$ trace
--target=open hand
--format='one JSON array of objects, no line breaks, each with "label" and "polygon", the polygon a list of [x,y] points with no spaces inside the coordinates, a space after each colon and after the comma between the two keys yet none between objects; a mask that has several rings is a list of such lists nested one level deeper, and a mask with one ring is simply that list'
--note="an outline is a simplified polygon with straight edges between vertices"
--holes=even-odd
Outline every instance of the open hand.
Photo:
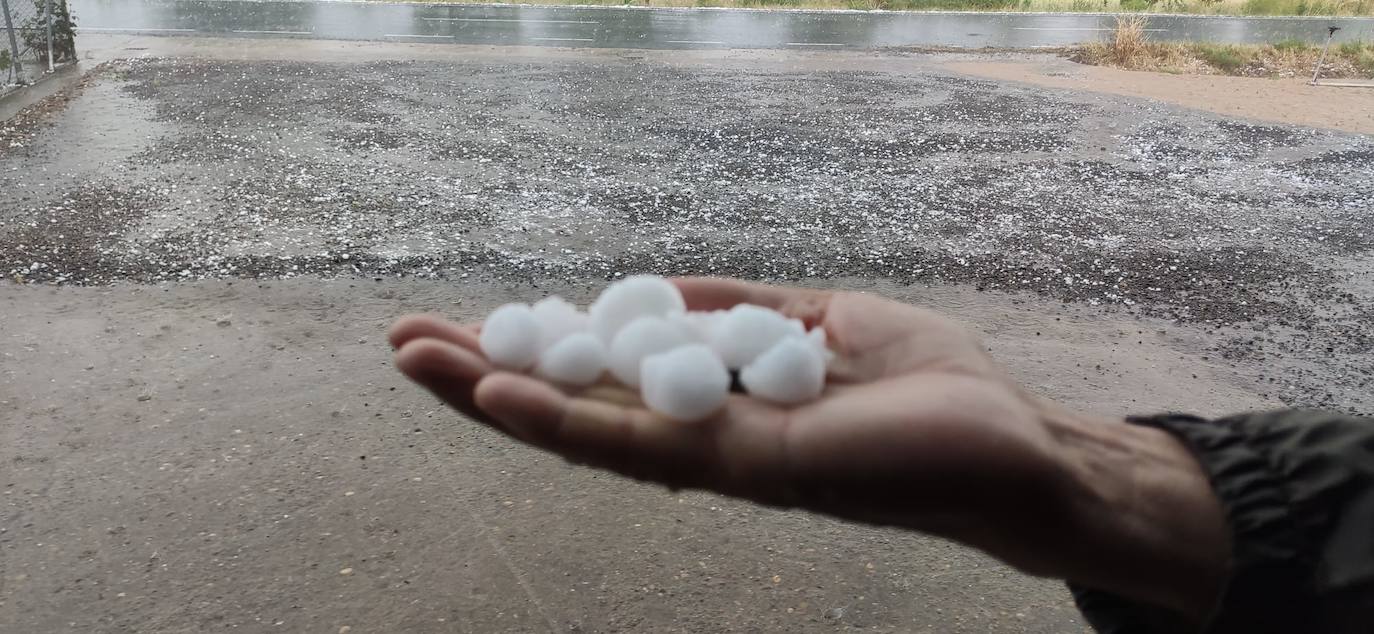
[{"label": "open hand", "polygon": [[1113,433],[1151,433],[1121,424],[1078,416],[1025,392],[1008,377],[963,327],[930,311],[866,294],[774,287],[732,280],[695,278],[676,280],[690,310],[724,309],[743,302],[768,307],[824,329],[835,358],[829,366],[826,389],[817,401],[786,408],[734,393],[715,417],[695,423],[680,423],[645,409],[635,392],[608,382],[569,392],[531,377],[493,369],[478,349],[478,325],[458,325],[427,315],[399,319],[390,332],[399,369],[455,408],[518,439],[579,462],[674,487],[703,488],[776,506],[799,507],[852,519],[924,530],[977,546],[1027,571],[1063,577],[1097,577],[1090,566],[1113,566],[1111,548],[1125,548],[1120,557],[1146,557],[1112,542],[1111,530],[1085,526],[1086,519],[1115,489],[1083,481],[1097,463],[1083,453],[1084,439],[1111,440]]}]

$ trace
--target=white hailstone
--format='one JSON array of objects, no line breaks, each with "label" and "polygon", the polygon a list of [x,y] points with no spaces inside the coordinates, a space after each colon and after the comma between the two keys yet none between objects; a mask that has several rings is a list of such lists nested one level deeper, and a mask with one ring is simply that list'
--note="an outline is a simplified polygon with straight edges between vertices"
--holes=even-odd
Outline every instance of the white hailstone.
[{"label": "white hailstone", "polygon": [[677,326],[695,342],[710,344],[714,330],[726,313],[723,309],[714,311],[695,311],[684,313],[677,313],[668,316],[667,320]]},{"label": "white hailstone", "polygon": [[774,310],[747,304],[739,304],[728,311],[713,328],[710,344],[729,368],[734,369],[742,368],[784,337],[805,335],[805,328],[801,321],[787,318]]},{"label": "white hailstone", "polygon": [[807,334],[807,340],[815,349],[821,353],[823,360],[827,365],[834,358],[834,354],[828,347],[828,341],[826,332],[822,327],[818,326],[811,329]]},{"label": "white hailstone", "polygon": [[568,335],[543,351],[535,368],[535,374],[541,377],[555,382],[578,386],[584,386],[595,382],[606,368],[606,350],[600,339],[586,332],[579,332]]},{"label": "white hailstone", "polygon": [[690,422],[706,418],[725,404],[729,392],[730,380],[729,372],[721,361],[709,347],[703,344],[689,344],[644,359],[641,376],[643,382],[641,396],[650,409],[679,421]]},{"label": "white hailstone", "polygon": [[662,318],[656,317],[640,317],[629,323],[616,334],[609,347],[608,364],[613,375],[623,383],[632,387],[637,387],[641,384],[640,377],[641,362],[648,356],[667,351],[690,342],[690,340],[679,327]]},{"label": "white hailstone", "polygon": [[493,364],[503,368],[515,370],[524,370],[535,364],[540,351],[540,329],[530,307],[525,304],[514,303],[501,306],[489,315],[482,326],[479,341],[482,351]]},{"label": "white hailstone", "polygon": [[541,348],[547,348],[567,336],[587,330],[589,317],[586,313],[578,310],[576,306],[557,296],[551,296],[533,304],[532,312],[540,327],[541,333]]},{"label": "white hailstone", "polygon": [[826,360],[822,351],[817,349],[812,338],[786,338],[779,341],[741,370],[740,381],[749,395],[782,404],[794,404],[808,401],[817,397],[824,387]]},{"label": "white hailstone", "polygon": [[589,308],[591,331],[608,344],[620,329],[638,317],[649,316],[665,317],[671,314],[685,311],[685,303],[679,290],[664,278],[650,275],[632,276],[608,286]]}]

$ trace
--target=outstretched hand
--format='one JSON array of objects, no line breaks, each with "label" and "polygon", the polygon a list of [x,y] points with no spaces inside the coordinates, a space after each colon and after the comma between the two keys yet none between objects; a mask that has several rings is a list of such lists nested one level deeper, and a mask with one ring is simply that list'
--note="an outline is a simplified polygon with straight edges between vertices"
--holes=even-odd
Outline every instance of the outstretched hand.
[{"label": "outstretched hand", "polygon": [[[1015,384],[962,326],[927,310],[865,294],[773,287],[731,280],[694,278],[675,280],[690,310],[715,310],[745,302],[770,308],[824,329],[835,357],[829,367],[825,391],[817,401],[787,408],[735,393],[715,417],[695,423],[680,423],[645,409],[636,392],[608,382],[568,392],[537,379],[495,369],[478,349],[478,325],[459,325],[431,316],[402,317],[390,330],[399,369],[463,413],[519,439],[581,463],[674,487],[703,488],[776,506],[798,507],[863,521],[913,528],[964,541],[1033,573],[1089,580],[1107,586],[1097,568],[1161,555],[1117,535],[1110,518],[1097,522],[1090,514],[1123,510],[1106,508],[1120,493],[1110,480],[1096,484],[1102,458],[1156,453],[1172,461],[1181,449],[1143,429],[1080,416],[1031,395]],[[1189,611],[1198,598],[1180,599],[1173,588],[1150,599]],[[1145,445],[1120,446],[1120,433]]]}]

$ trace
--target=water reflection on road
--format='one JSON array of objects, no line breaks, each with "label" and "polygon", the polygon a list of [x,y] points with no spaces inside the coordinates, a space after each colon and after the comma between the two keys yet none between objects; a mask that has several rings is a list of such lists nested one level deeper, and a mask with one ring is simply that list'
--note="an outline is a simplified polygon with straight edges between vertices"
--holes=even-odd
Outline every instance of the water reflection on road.
[{"label": "water reflection on road", "polygon": [[[1037,47],[1069,45],[1102,38],[1113,27],[1114,16],[1091,14],[1041,14],[752,11],[372,3],[214,0],[70,0],[83,31],[230,35],[244,36],[447,42],[473,44],[654,48],[863,48],[909,46],[988,47]],[[1337,40],[1374,39],[1374,18],[1252,18],[1185,16],[1154,16],[1148,21],[1151,37],[1161,40],[1201,40],[1232,43],[1261,43],[1293,38],[1314,42],[1324,40],[1329,25],[1341,25]]]}]

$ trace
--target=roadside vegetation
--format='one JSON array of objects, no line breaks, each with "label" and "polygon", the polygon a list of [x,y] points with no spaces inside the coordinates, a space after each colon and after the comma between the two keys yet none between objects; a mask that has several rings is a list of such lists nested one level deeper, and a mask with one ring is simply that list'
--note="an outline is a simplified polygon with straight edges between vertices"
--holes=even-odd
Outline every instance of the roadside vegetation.
[{"label": "roadside vegetation", "polygon": [[[1332,15],[1374,15],[1374,0],[537,0],[537,4],[582,4],[622,6],[778,8],[815,9],[992,11],[1118,13],[1176,13],[1210,15],[1251,15],[1264,16],[1287,15],[1309,16]],[[494,2],[528,2],[532,0],[430,0],[438,3]]]},{"label": "roadside vegetation", "polygon": [[[1254,77],[1301,77],[1310,76],[1321,54],[1321,46],[1293,40],[1263,45],[1235,45],[1200,43],[1157,42],[1149,40],[1144,17],[1118,18],[1116,29],[1107,41],[1078,47],[1072,57],[1082,63],[1127,69],[1179,73],[1230,75]],[[1321,78],[1374,78],[1374,42],[1348,42],[1332,45],[1323,64]]]}]

